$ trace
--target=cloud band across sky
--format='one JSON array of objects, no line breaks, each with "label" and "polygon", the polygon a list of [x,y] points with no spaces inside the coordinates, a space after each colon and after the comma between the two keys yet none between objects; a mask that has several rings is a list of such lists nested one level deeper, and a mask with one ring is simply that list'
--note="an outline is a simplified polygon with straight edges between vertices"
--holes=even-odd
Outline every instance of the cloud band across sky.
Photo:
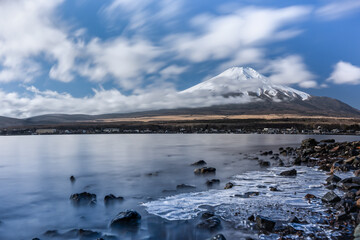
[{"label": "cloud band across sky", "polygon": [[[122,104],[117,102],[143,98],[147,103],[138,109],[144,110],[162,107],[148,96],[166,91],[175,92],[187,86],[194,85],[207,76],[213,76],[232,66],[251,66],[268,76],[274,83],[303,88],[321,88],[324,82],[331,84],[360,84],[356,63],[342,62],[338,59],[333,59],[337,64],[333,73],[325,77],[313,72],[302,53],[303,49],[278,47],[283,43],[299,37],[307,31],[305,24],[315,17],[326,21],[340,19],[348,14],[356,12],[358,7],[355,1],[347,1],[339,8],[334,8],[335,2],[331,2],[327,5],[290,5],[286,6],[277,4],[241,5],[233,1],[215,2],[210,1],[206,6],[199,3],[191,8],[191,2],[184,0],[171,1],[166,0],[152,1],[106,0],[96,6],[93,22],[84,23],[86,19],[94,16],[82,16],[81,11],[90,9],[86,1],[79,1],[77,5],[68,0],[32,0],[5,0],[0,2],[0,16],[7,21],[0,21],[0,77],[1,99],[4,110],[0,114],[11,116],[25,116],[56,112],[88,112],[88,106],[98,107],[113,112],[132,111],[131,104]],[[42,90],[35,93],[28,88],[24,91],[23,84]],[[100,84],[111,90],[92,91]],[[63,106],[54,110],[45,106],[49,104]],[[88,89],[77,98],[79,88]],[[75,9],[72,13],[66,6],[74,4]],[[77,104],[67,106],[66,102],[71,100]],[[60,94],[59,83],[66,93]],[[142,105],[136,100],[136,106]],[[112,106],[111,101],[118,101]],[[61,100],[65,104],[57,104]],[[95,26],[101,26],[99,31]]]}]

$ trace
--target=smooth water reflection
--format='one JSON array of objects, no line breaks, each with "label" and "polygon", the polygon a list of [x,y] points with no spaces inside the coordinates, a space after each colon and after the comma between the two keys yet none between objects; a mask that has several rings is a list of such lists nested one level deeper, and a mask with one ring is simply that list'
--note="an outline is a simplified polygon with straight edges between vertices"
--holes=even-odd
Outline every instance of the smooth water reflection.
[{"label": "smooth water reflection", "polygon": [[[276,149],[280,146],[297,146],[301,140],[310,137],[301,135],[192,135],[176,134],[172,135],[70,135],[48,136],[18,136],[0,137],[0,239],[31,239],[36,236],[43,240],[42,233],[52,229],[65,231],[77,228],[91,229],[103,232],[110,232],[108,225],[111,219],[120,211],[127,209],[135,209],[143,215],[142,224],[137,234],[121,236],[122,239],[204,239],[213,233],[201,232],[194,227],[192,222],[170,221],[148,214],[140,204],[179,192],[162,192],[166,190],[175,190],[178,184],[190,184],[197,187],[193,190],[184,190],[195,192],[209,190],[205,183],[209,177],[194,176],[193,172],[194,168],[191,163],[203,159],[211,166],[217,168],[216,178],[221,179],[221,184],[213,187],[219,189],[233,176],[241,173],[260,169],[256,161],[244,158],[244,154],[267,150]],[[97,194],[97,206],[91,207],[74,208],[68,199],[71,194],[85,191]],[[109,193],[122,196],[126,199],[120,204],[109,207],[104,207],[103,198]],[[360,140],[357,136],[332,136],[340,141]],[[77,178],[73,185],[68,178],[73,175]],[[314,136],[318,139],[329,138],[329,136]],[[227,230],[225,223],[223,231]]]}]

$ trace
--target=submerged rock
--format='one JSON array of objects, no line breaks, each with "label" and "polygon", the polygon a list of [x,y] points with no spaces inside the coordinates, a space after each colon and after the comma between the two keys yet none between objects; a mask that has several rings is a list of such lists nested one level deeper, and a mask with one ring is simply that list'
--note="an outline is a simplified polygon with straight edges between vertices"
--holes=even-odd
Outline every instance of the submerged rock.
[{"label": "submerged rock", "polygon": [[192,185],[182,184],[178,185],[177,184],[176,189],[180,190],[183,189],[195,189],[196,187]]},{"label": "submerged rock", "polygon": [[192,164],[190,165],[193,166],[200,166],[208,164],[203,160],[198,160],[200,161],[195,162]]},{"label": "submerged rock", "polygon": [[220,228],[221,224],[221,220],[218,217],[214,216],[204,220],[197,225],[198,228],[200,228],[212,230]]},{"label": "submerged rock", "polygon": [[223,236],[225,235],[219,234],[218,234],[213,237],[208,240],[225,240],[227,239]]},{"label": "submerged rock", "polygon": [[256,215],[256,225],[260,230],[264,230],[268,232],[272,232],[276,224],[276,222],[271,220],[271,219],[264,217],[258,215],[257,217]]},{"label": "submerged rock", "polygon": [[202,213],[201,218],[203,219],[207,219],[211,217],[215,216],[214,212],[206,211]]},{"label": "submerged rock", "polygon": [[78,205],[92,205],[96,204],[96,194],[92,194],[87,192],[82,192],[84,193],[79,193],[73,194],[70,196],[70,200],[71,200],[73,204]]},{"label": "submerged rock", "polygon": [[323,202],[330,203],[335,203],[340,201],[342,199],[332,191],[331,191],[327,193],[322,197],[321,201],[322,200]]},{"label": "submerged rock", "polygon": [[220,184],[220,180],[218,179],[210,179],[212,180],[207,180],[206,183],[207,187],[208,185],[209,187],[214,185],[215,184]]},{"label": "submerged rock", "polygon": [[210,167],[202,167],[204,168],[199,168],[194,170],[194,173],[197,174],[205,174],[214,173],[216,172],[216,168]]},{"label": "submerged rock", "polygon": [[279,174],[282,176],[296,176],[297,175],[297,171],[295,169],[291,169],[293,170],[284,171]]},{"label": "submerged rock", "polygon": [[226,183],[226,184],[224,188],[225,189],[229,189],[233,187],[235,185],[233,183],[230,182]]},{"label": "submerged rock", "polygon": [[71,177],[70,175],[70,180],[73,184],[76,180],[76,179],[73,175]]},{"label": "submerged rock", "polygon": [[141,216],[138,212],[131,210],[126,210],[128,211],[121,212],[111,221],[110,226],[112,228],[118,228],[130,226],[138,226],[141,220]]},{"label": "submerged rock", "polygon": [[120,202],[124,200],[124,198],[120,196],[116,197],[116,196],[112,194],[108,194],[110,195],[106,195],[104,198],[104,201],[105,205],[108,205],[113,203]]},{"label": "submerged rock", "polygon": [[258,162],[261,167],[266,167],[270,166],[270,162],[269,161],[259,160]]}]

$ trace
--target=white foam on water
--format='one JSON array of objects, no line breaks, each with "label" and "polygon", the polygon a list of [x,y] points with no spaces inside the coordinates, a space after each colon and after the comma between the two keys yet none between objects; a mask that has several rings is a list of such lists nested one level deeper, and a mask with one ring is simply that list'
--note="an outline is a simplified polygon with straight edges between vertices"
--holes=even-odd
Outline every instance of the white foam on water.
[{"label": "white foam on water", "polygon": [[[211,206],[215,208],[215,213],[226,221],[231,222],[238,226],[246,223],[247,218],[253,214],[268,217],[274,220],[287,221],[291,216],[296,216],[301,219],[306,220],[309,224],[303,226],[306,231],[312,231],[319,228],[319,221],[325,214],[326,208],[321,203],[320,199],[328,190],[322,187],[328,175],[314,168],[300,166],[294,167],[297,171],[297,177],[288,177],[280,176],[279,173],[293,168],[276,167],[267,169],[266,171],[254,171],[235,176],[230,181],[236,185],[232,189],[222,190],[212,190],[200,192],[186,193],[176,195],[163,198],[143,204],[148,212],[171,221],[176,220],[186,220],[194,218],[202,211],[206,210],[204,206]],[[309,193],[313,194],[320,198],[316,201],[310,202],[303,197]],[[246,197],[247,192],[258,192],[260,195],[254,196]],[[281,191],[269,191],[270,186],[276,187]],[[346,174],[342,177],[345,177],[350,174]]]}]

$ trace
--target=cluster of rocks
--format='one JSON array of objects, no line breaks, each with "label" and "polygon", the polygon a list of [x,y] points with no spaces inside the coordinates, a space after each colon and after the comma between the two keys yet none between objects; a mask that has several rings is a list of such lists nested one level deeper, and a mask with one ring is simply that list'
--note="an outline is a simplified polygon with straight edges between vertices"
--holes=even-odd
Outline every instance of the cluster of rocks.
[{"label": "cluster of rocks", "polygon": [[[305,139],[296,151],[297,157],[294,162],[295,165],[305,164],[309,166],[318,166],[320,170],[326,171],[330,175],[326,180],[326,186],[330,191],[320,198],[329,208],[329,214],[328,224],[334,229],[340,229],[344,238],[347,236],[349,239],[353,236],[360,240],[360,176],[360,141],[338,143],[331,139],[318,142],[314,139]],[[352,172],[353,177],[341,178],[335,174],[338,172]],[[340,197],[333,191],[338,190],[344,194]]]},{"label": "cluster of rocks", "polygon": [[[300,148],[280,148],[278,154],[271,152],[273,151],[260,153],[263,156],[273,155],[272,159],[278,160],[278,155],[293,157],[292,165],[305,165],[311,167],[317,167],[321,170],[326,172],[329,176],[324,184],[329,191],[323,196],[315,196],[309,193],[305,197],[309,202],[319,198],[328,208],[328,216],[324,221],[330,228],[341,232],[343,239],[353,239],[360,240],[360,141],[337,143],[334,139],[324,140],[319,142],[311,138],[302,141]],[[259,230],[266,233],[276,232],[283,236],[290,234],[297,234],[301,236],[301,232],[295,230],[288,226],[284,229],[277,229],[277,222],[270,219],[259,216],[250,216],[249,221],[255,222]],[[280,175],[286,177],[297,176],[296,170],[292,169],[281,173]],[[339,172],[348,172],[354,175],[343,179],[336,175]],[[270,162],[259,160],[260,166],[269,166]]]}]

